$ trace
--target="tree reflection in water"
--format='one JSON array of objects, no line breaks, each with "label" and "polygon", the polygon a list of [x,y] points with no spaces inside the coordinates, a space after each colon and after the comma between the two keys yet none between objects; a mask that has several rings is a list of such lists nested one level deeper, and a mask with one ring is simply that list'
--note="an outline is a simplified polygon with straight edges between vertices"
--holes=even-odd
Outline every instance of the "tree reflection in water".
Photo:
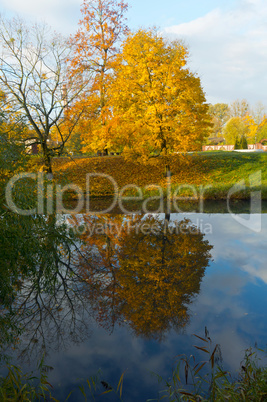
[{"label": "tree reflection in water", "polygon": [[27,358],[46,354],[50,348],[56,349],[67,347],[70,342],[75,343],[83,341],[89,333],[87,316],[91,306],[81,291],[83,278],[79,274],[72,255],[75,251],[79,251],[77,240],[68,235],[68,229],[64,223],[60,223],[56,216],[51,215],[47,218],[42,216],[21,216],[7,212],[1,221],[2,233],[0,240],[1,281],[0,296],[1,303],[0,318],[0,336],[2,353],[11,348],[17,348],[21,357]]},{"label": "tree reflection in water", "polygon": [[211,246],[189,220],[170,223],[169,216],[165,216],[165,221],[156,215],[145,215],[125,216],[121,215],[77,216],[67,220],[74,227],[82,223],[92,231],[90,235],[86,232],[78,237],[71,235],[67,225],[56,216],[36,216],[26,217],[8,213],[0,221],[2,232],[0,248],[1,276],[0,301],[0,335],[2,354],[12,346],[18,349],[20,356],[26,358],[39,357],[51,350],[66,348],[71,344],[82,342],[90,335],[91,325],[90,317],[95,319],[104,327],[112,331],[116,324],[128,324],[136,335],[161,340],[170,328],[181,329],[188,323],[189,317],[188,305],[199,292],[201,279],[209,262]]},{"label": "tree reflection in water", "polygon": [[172,328],[179,329],[185,327],[189,320],[189,304],[199,292],[201,280],[211,257],[210,252],[212,246],[204,239],[204,235],[188,220],[170,222],[170,216],[165,214],[165,220],[156,215],[113,216],[109,215],[100,216],[85,216],[73,219],[73,223],[77,225],[82,224],[88,229],[81,237],[84,243],[81,249],[79,268],[79,272],[87,284],[84,291],[95,313],[96,318],[102,326],[113,330],[115,323],[120,324],[127,322],[136,335],[141,335],[147,338],[161,340],[166,333]]}]

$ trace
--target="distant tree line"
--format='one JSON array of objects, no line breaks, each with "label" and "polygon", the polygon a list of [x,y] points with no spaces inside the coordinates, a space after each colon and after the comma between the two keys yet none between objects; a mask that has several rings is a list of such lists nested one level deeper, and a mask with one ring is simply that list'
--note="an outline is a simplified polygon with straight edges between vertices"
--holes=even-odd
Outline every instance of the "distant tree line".
[{"label": "distant tree line", "polygon": [[229,105],[225,103],[219,103],[209,106],[209,112],[212,119],[213,127],[211,128],[209,137],[206,142],[216,144],[223,143],[230,145],[235,145],[235,149],[246,149],[248,145],[257,143],[267,138],[267,114],[264,106],[260,101],[253,109],[246,100],[242,100],[237,100]]}]

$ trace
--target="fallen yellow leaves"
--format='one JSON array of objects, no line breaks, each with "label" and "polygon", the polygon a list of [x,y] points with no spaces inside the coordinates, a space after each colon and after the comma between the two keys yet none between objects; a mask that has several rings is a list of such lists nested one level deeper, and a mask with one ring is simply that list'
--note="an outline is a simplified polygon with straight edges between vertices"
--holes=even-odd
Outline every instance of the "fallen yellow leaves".
[{"label": "fallen yellow leaves", "polygon": [[[153,185],[156,186],[166,187],[166,178],[164,174],[165,168],[165,161],[161,158],[151,158],[146,165],[135,161],[127,160],[120,156],[112,156],[110,157],[96,157],[75,159],[71,161],[61,158],[55,158],[53,162],[53,169],[56,181],[62,181],[62,178],[67,179],[68,183],[72,183],[77,185],[84,191],[86,191],[86,174],[95,174],[98,176],[90,177],[90,192],[91,196],[106,196],[114,194],[114,187],[110,181],[105,177],[100,177],[99,174],[111,176],[118,185],[118,191],[127,185],[134,185],[143,188],[147,186],[152,186],[146,191],[151,192],[156,191]],[[183,183],[196,184],[201,184],[205,181],[204,172],[204,164],[198,162],[196,167],[196,161],[193,159],[181,162],[178,156],[171,157],[171,169],[172,175],[171,180],[172,184],[179,184]],[[132,194],[134,190],[130,188],[123,195]]]}]

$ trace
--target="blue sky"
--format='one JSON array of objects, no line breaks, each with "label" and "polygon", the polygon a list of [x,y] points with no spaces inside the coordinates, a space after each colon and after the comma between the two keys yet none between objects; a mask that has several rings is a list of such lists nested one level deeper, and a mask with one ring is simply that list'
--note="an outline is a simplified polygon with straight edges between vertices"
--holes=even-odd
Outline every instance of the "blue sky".
[{"label": "blue sky", "polygon": [[[237,99],[247,99],[253,107],[260,101],[267,107],[267,0],[147,0],[129,0],[128,24],[131,29],[146,28],[156,25],[167,37],[182,39],[188,47],[190,52],[189,65],[192,71],[199,75],[206,95],[207,101],[211,103],[223,102],[230,103]],[[58,31],[66,35],[75,32],[80,15],[80,0],[0,0],[0,9],[7,17],[18,13],[28,19],[45,21]]]},{"label": "blue sky", "polygon": [[169,25],[185,23],[204,15],[215,8],[219,7],[226,10],[232,7],[237,2],[234,0],[167,0],[129,0],[130,9],[128,14],[129,24],[133,29],[140,26],[144,27],[156,25],[161,28]]}]

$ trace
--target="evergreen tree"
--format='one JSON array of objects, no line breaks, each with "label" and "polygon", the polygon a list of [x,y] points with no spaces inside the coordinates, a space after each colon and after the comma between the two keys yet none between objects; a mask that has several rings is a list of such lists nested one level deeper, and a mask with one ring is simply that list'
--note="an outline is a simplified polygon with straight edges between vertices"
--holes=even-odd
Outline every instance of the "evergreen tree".
[{"label": "evergreen tree", "polygon": [[240,142],[238,138],[239,137],[236,137],[235,142],[234,149],[240,149]]},{"label": "evergreen tree", "polygon": [[240,149],[248,149],[247,138],[244,136],[241,137],[240,145]]}]

